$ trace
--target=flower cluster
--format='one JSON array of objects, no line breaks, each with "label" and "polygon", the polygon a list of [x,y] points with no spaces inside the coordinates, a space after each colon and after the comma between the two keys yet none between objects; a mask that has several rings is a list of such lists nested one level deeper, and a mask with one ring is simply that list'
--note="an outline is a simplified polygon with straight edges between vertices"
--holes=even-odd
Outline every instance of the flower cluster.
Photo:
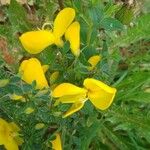
[{"label": "flower cluster", "polygon": [[58,46],[62,47],[63,45],[63,43],[62,36],[65,35],[65,39],[70,42],[70,47],[72,52],[75,56],[79,56],[80,52],[80,24],[76,21],[73,22],[73,21],[75,17],[75,10],[71,8],[66,8],[59,12],[59,13],[54,21],[53,30],[44,30],[44,29],[36,31],[32,31],[24,33],[20,38],[20,40],[22,44],[26,51],[32,54],[36,54],[39,53],[47,47],[53,44],[55,44]]},{"label": "flower cluster", "polygon": [[[54,21],[54,26],[53,30],[43,30],[27,32],[21,35],[20,39],[22,44],[27,51],[32,54],[36,54],[40,52],[50,45],[55,44],[59,46],[63,46],[62,36],[65,34],[65,39],[70,42],[70,47],[72,52],[75,56],[79,56],[80,52],[79,46],[80,44],[80,25],[77,21],[73,21],[75,17],[75,10],[71,8],[66,8],[59,12]],[[116,92],[116,88],[112,88],[100,81],[90,78],[85,79],[83,84],[85,88],[81,88],[69,83],[63,83],[55,87],[52,92],[52,97],[56,98],[57,104],[59,100],[59,102],[64,103],[74,103],[70,109],[64,116],[64,117],[68,116],[74,112],[75,112],[83,107],[85,101],[89,99],[93,103],[96,108],[103,110],[108,108],[111,104],[114,98]],[[39,89],[48,88],[48,83],[45,76],[45,73],[48,69],[46,65],[42,65],[37,58],[32,58],[23,61],[20,66],[19,71],[21,75],[22,80],[23,80],[29,84],[36,80],[36,88]],[[98,55],[93,55],[95,56],[90,57],[88,61],[91,65],[88,69],[90,71],[94,69],[100,60],[102,58]],[[55,71],[51,78],[58,77],[59,71]]]},{"label": "flower cluster", "polygon": [[[60,47],[63,47],[63,35],[67,41],[69,41],[72,54],[76,57],[79,57],[80,53],[80,25],[78,21],[74,21],[75,17],[75,10],[71,8],[65,8],[59,12],[54,21],[52,30],[45,30],[44,27],[40,30],[27,32],[22,34],[19,38],[24,48],[28,53],[33,54],[38,54],[50,45],[54,44]],[[63,118],[67,117],[80,110],[84,105],[87,100],[90,100],[93,105],[98,109],[103,110],[107,109],[112,103],[116,93],[116,89],[111,87],[100,81],[93,78],[86,78],[83,83],[83,87],[79,87],[73,84],[69,83],[63,83],[50,87],[51,91],[51,96],[55,102],[54,106],[60,103],[69,103],[73,105],[70,108],[63,116]],[[19,68],[19,73],[22,80],[31,85],[33,81],[36,81],[36,89],[40,90],[44,88],[50,88],[48,82],[45,75],[46,71],[50,68],[46,65],[42,65],[40,61],[36,57],[26,60],[22,61]],[[22,139],[18,137],[20,129],[13,123],[8,123],[4,120],[0,118],[0,145],[4,145],[7,150],[18,150],[18,145],[22,144]],[[88,62],[91,66],[87,68],[89,71],[93,70],[101,59],[100,55],[95,55],[89,58]],[[55,150],[62,150],[60,135],[59,133],[56,133],[56,139],[52,141],[52,145]],[[50,81],[52,85],[56,79],[59,78],[59,72],[57,71],[51,75]],[[12,99],[18,100],[22,99],[22,96],[12,95]],[[35,110],[29,107],[26,111],[26,114],[30,114]],[[39,129],[39,125],[35,128]],[[40,126],[41,129],[41,123]]]}]

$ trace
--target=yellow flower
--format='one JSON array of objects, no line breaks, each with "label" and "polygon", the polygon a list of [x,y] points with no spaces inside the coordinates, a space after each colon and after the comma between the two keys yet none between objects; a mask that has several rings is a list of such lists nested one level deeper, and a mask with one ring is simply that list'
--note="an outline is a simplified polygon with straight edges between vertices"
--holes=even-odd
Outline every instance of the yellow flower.
[{"label": "yellow flower", "polygon": [[62,37],[66,31],[70,24],[71,24],[75,17],[75,10],[71,8],[65,8],[59,12],[55,19],[54,24],[54,29],[53,33],[54,33],[56,39],[58,39]]},{"label": "yellow flower", "polygon": [[[82,95],[86,94],[87,90],[83,88],[81,88],[69,83],[63,83],[59,85],[54,89],[54,90],[52,94],[53,97],[57,98],[61,98],[62,99],[67,96],[73,96],[73,97],[77,95],[84,94]],[[75,101],[74,99],[73,102]]]},{"label": "yellow flower", "polygon": [[19,39],[20,39],[21,42],[26,51],[32,54],[36,54],[41,52],[43,50],[50,45],[54,43],[54,37],[51,31],[44,30],[40,30],[38,31],[33,31],[27,32],[21,35]]},{"label": "yellow flower", "polygon": [[83,84],[85,88],[81,88],[69,83],[63,83],[57,86],[53,91],[52,96],[55,98],[57,98],[56,102],[67,103],[73,103],[70,109],[65,113],[63,117],[65,118],[66,117],[81,109],[84,105],[84,104],[88,99],[92,102],[95,107],[101,110],[104,110],[108,108],[111,104],[115,96],[116,90],[115,88],[110,87],[102,82],[92,78],[89,78],[85,79]]},{"label": "yellow flower", "polygon": [[80,55],[80,25],[77,21],[75,22],[74,22],[70,25],[65,34],[66,41],[67,39],[70,43],[71,52],[77,57]]},{"label": "yellow flower", "polygon": [[88,68],[89,71],[93,70],[99,62],[101,60],[101,56],[97,55],[95,55],[93,56],[88,59],[88,63],[89,62],[91,66],[89,67]]},{"label": "yellow flower", "polygon": [[111,87],[107,85],[102,82],[95,79],[90,78],[86,78],[88,79],[85,79],[83,84],[88,91],[87,95],[89,100],[93,103],[93,105],[99,109],[104,110],[108,108],[111,104],[112,103],[115,96],[116,90],[116,89]]},{"label": "yellow flower", "polygon": [[6,122],[4,119],[0,118],[0,145],[4,145],[4,147],[8,150],[19,150],[18,146],[22,144],[23,143],[23,139],[19,137],[19,133],[17,133],[21,130],[20,129],[14,122],[10,123]]},{"label": "yellow flower", "polygon": [[77,22],[73,22],[73,21],[75,17],[75,10],[72,8],[68,8],[65,8],[59,12],[54,21],[54,26],[53,30],[47,30],[41,29],[43,30],[27,32],[21,35],[20,38],[19,38],[22,44],[26,51],[32,54],[36,54],[39,53],[47,47],[53,44],[55,44],[58,46],[62,47],[63,46],[63,42],[62,37],[65,33],[66,41],[67,39],[70,43],[71,50],[74,55],[78,57],[80,53],[80,24],[76,21]]},{"label": "yellow flower", "polygon": [[57,133],[56,136],[56,140],[55,138],[52,142],[51,140],[52,146],[52,148],[55,150],[62,150],[62,146],[61,141],[60,134]]},{"label": "yellow flower", "polygon": [[65,118],[66,117],[81,109],[83,106],[86,99],[87,90],[83,88],[81,88],[69,83],[63,83],[59,85],[54,89],[54,90],[52,94],[52,96],[55,98],[59,98],[55,101],[57,102],[66,103],[73,103],[73,104],[69,110],[65,113],[63,117]]},{"label": "yellow flower", "polygon": [[84,105],[84,101],[79,102],[81,101],[74,103],[70,108],[63,116],[63,118],[65,118],[80,110]]},{"label": "yellow flower", "polygon": [[45,76],[44,73],[42,66],[39,60],[35,58],[31,58],[28,60],[24,60],[21,64],[19,70],[19,72],[21,76],[22,80],[23,80],[29,84],[30,84],[34,81],[36,81],[36,87],[37,89],[41,89],[45,87],[48,87],[48,84]]},{"label": "yellow flower", "polygon": [[71,52],[77,57],[79,56],[80,52],[80,25],[77,21],[73,22],[73,21],[75,17],[75,10],[71,8],[65,8],[59,12],[54,22],[54,28],[53,33],[55,37],[55,44],[59,46],[60,46],[64,45],[62,43],[61,37],[65,34],[66,41],[67,39],[70,43]]}]

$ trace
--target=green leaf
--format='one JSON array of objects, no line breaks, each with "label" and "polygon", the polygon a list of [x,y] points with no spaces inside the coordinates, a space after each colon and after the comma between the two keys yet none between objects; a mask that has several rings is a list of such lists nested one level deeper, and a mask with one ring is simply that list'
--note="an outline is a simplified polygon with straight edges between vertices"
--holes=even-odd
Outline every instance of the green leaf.
[{"label": "green leaf", "polygon": [[103,125],[102,127],[102,131],[103,131],[105,135],[106,133],[107,138],[112,142],[116,145],[115,146],[122,150],[129,150],[129,148],[126,144],[126,142],[125,144],[122,140],[115,132]]},{"label": "green leaf", "polygon": [[9,79],[3,79],[1,80],[0,81],[0,88],[3,87],[4,87],[9,83]]},{"label": "green leaf", "polygon": [[112,31],[119,30],[119,31],[123,30],[123,26],[121,22],[116,19],[112,18],[108,17],[110,18],[104,18],[101,22],[101,27],[105,29],[105,30]]},{"label": "green leaf", "polygon": [[118,46],[122,47],[126,47],[130,45],[130,44],[138,41],[142,39],[150,39],[150,20],[149,22],[150,18],[150,14],[147,14],[143,15],[138,18],[137,19],[135,23],[135,26],[131,27],[132,28],[127,28],[125,32],[123,32],[121,36],[116,36],[118,37],[113,36],[112,38],[113,40],[113,44],[112,42],[111,48],[114,47],[118,47]]},{"label": "green leaf", "polygon": [[120,6],[115,4],[112,2],[111,3],[107,3],[104,9],[105,15],[105,16],[109,17],[113,16],[116,11],[120,8]]},{"label": "green leaf", "polygon": [[30,27],[28,21],[27,23],[27,18],[26,13],[23,7],[24,6],[22,6],[17,2],[15,1],[17,0],[11,0],[10,5],[8,11],[8,15],[10,22],[12,26],[13,31],[17,32],[21,32],[24,31],[29,30]]},{"label": "green leaf", "polygon": [[97,135],[98,131],[102,130],[101,129],[101,125],[100,122],[96,121],[98,122],[94,122],[89,128],[87,126],[86,131],[84,134],[84,136],[81,140],[81,145],[80,149],[85,150],[89,149],[89,146],[93,138]]},{"label": "green leaf", "polygon": [[[137,110],[135,114],[134,112],[134,114],[130,112],[129,104],[128,106],[120,108],[119,107],[114,110],[112,110],[111,109],[110,114],[115,122],[113,123],[117,124],[118,127],[119,124],[123,124],[120,126],[119,127],[120,129],[130,131],[136,129],[136,133],[141,135],[141,137],[145,137],[147,140],[148,142],[149,140],[150,130],[149,123],[150,125],[150,120],[148,116],[144,115],[144,112],[139,110],[138,112]],[[125,126],[128,126],[128,127],[125,128]],[[124,127],[123,125],[124,123],[125,125]]]},{"label": "green leaf", "polygon": [[[120,101],[119,100],[123,101],[122,100],[130,101],[131,100],[138,101],[142,103],[142,102],[146,102],[146,103],[150,102],[150,95],[149,93],[145,93],[144,90],[143,88],[142,90],[142,86],[149,81],[149,79],[150,73],[148,72],[136,72],[127,77],[121,82],[116,86],[118,90],[117,98],[119,98],[116,100]],[[126,92],[127,91],[129,92]]]},{"label": "green leaf", "polygon": [[129,6],[126,5],[122,6],[120,10],[118,12],[117,11],[115,16],[116,18],[117,19],[124,24],[127,25],[133,20],[134,14],[132,8],[128,8],[128,7]]}]

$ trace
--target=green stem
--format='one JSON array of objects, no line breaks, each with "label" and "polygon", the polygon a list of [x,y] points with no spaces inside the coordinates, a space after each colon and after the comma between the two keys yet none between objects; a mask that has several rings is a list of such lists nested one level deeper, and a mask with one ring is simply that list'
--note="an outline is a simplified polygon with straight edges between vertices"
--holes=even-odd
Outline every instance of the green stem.
[{"label": "green stem", "polygon": [[69,69],[74,66],[74,63],[75,65],[78,59],[78,57],[76,57],[72,63],[68,68]]}]

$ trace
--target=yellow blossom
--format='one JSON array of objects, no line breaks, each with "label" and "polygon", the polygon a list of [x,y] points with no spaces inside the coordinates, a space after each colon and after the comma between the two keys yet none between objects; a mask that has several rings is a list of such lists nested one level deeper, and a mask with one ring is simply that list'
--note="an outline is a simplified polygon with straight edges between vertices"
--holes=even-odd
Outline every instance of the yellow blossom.
[{"label": "yellow blossom", "polygon": [[77,57],[80,55],[80,25],[77,21],[75,22],[74,22],[70,25],[65,34],[66,41],[67,39],[70,43],[71,52]]},{"label": "yellow blossom", "polygon": [[60,46],[64,45],[61,43],[63,43],[61,39],[61,37],[65,34],[66,41],[67,39],[70,43],[71,52],[77,57],[79,56],[80,52],[80,26],[79,22],[75,21],[74,23],[73,21],[75,17],[75,10],[71,8],[65,8],[59,12],[54,22],[54,28],[53,32],[55,37],[55,44],[59,46]]},{"label": "yellow blossom", "polygon": [[54,37],[51,31],[44,30],[40,30],[38,31],[33,31],[27,32],[21,35],[19,39],[20,39],[21,42],[26,51],[32,54],[36,54],[41,52],[43,50],[50,45],[54,43]]},{"label": "yellow blossom", "polygon": [[55,133],[56,136],[56,140],[55,138],[52,142],[51,140],[52,146],[52,148],[55,150],[62,150],[62,147],[60,135],[58,132],[56,135]]},{"label": "yellow blossom", "polygon": [[68,8],[70,7],[66,8],[65,8],[59,12],[54,21],[54,28],[53,32],[56,39],[60,39],[64,34],[69,26],[71,24],[75,17],[75,10],[72,8]]},{"label": "yellow blossom", "polygon": [[63,116],[63,118],[65,118],[80,110],[84,105],[84,101],[79,102],[81,101],[77,102],[75,102],[70,108]]},{"label": "yellow blossom", "polygon": [[52,94],[54,96],[52,97],[59,98],[67,96],[72,96],[76,95],[85,94],[87,92],[86,89],[78,87],[72,84],[68,83],[63,83],[59,85],[58,85],[54,90]]},{"label": "yellow blossom", "polygon": [[1,117],[0,119],[0,145],[5,145],[3,146],[7,149],[5,150],[19,150],[18,146],[22,144],[23,143],[23,139],[19,137],[19,133],[17,133],[21,130],[20,129],[14,122],[9,123],[3,119]]},{"label": "yellow blossom", "polygon": [[54,21],[53,29],[51,30],[44,30],[44,29],[37,31],[32,31],[24,33],[19,38],[23,46],[26,51],[32,54],[36,54],[41,52],[42,51],[47,47],[53,44],[55,44],[60,47],[62,47],[64,42],[63,43],[62,36],[65,35],[66,41],[67,39],[70,43],[71,52],[77,57],[79,56],[80,52],[80,25],[77,21],[73,22],[73,21],[75,17],[75,10],[72,8],[66,7],[68,8],[65,8],[59,12]]},{"label": "yellow blossom", "polygon": [[37,89],[41,89],[45,87],[48,87],[48,84],[45,76],[44,73],[42,66],[39,60],[35,58],[31,58],[28,60],[24,60],[21,64],[19,70],[19,72],[21,76],[22,80],[23,80],[29,84],[30,84],[34,81],[36,81],[36,87]]},{"label": "yellow blossom", "polygon": [[89,62],[91,66],[89,67],[88,68],[89,71],[93,70],[99,62],[101,60],[101,56],[97,55],[95,55],[93,56],[88,59],[88,63]]},{"label": "yellow blossom", "polygon": [[83,84],[85,88],[81,88],[69,83],[63,83],[57,86],[53,91],[52,96],[57,99],[56,101],[63,103],[72,103],[72,105],[70,109],[65,113],[63,117],[65,118],[66,117],[81,109],[84,105],[84,104],[88,99],[92,102],[95,107],[101,110],[105,110],[106,109],[110,106],[113,101],[114,97],[115,97],[116,89],[111,87],[100,81],[92,78],[89,78],[85,79]]},{"label": "yellow blossom", "polygon": [[116,93],[116,89],[109,86],[102,82],[95,79],[90,78],[86,78],[88,79],[85,79],[83,84],[88,91],[87,95],[89,100],[93,103],[93,105],[99,109],[104,110],[108,108],[111,104],[114,98]]}]

